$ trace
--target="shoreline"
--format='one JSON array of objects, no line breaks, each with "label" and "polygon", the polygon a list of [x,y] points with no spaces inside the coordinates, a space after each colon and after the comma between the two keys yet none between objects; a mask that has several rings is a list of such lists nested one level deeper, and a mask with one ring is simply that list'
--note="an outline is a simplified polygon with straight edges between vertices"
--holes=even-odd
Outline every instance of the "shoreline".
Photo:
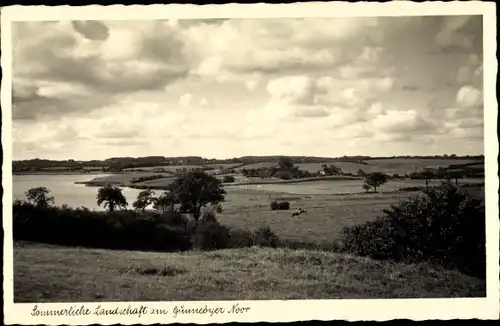
[{"label": "shoreline", "polygon": [[80,172],[73,172],[69,171],[59,172],[48,172],[45,171],[41,172],[13,172],[12,174],[13,176],[34,175],[38,175],[42,176],[49,175],[49,176],[56,175],[92,175],[111,174],[123,174],[123,172],[105,172],[99,171],[82,173]]},{"label": "shoreline", "polygon": [[[286,180],[266,180],[248,181],[238,182],[222,183],[223,186],[239,186],[254,185],[277,184],[292,184],[308,182],[325,181],[352,181],[359,180],[359,181],[364,180],[360,177],[340,176],[327,176],[325,177],[316,177],[296,179]],[[166,187],[162,186],[144,185],[140,185],[131,184],[127,182],[111,181],[98,181],[91,180],[87,181],[75,181],[74,184],[80,184],[85,185],[91,187],[101,187],[107,185],[113,185],[122,187],[126,187],[136,189],[151,189],[166,190]]]}]

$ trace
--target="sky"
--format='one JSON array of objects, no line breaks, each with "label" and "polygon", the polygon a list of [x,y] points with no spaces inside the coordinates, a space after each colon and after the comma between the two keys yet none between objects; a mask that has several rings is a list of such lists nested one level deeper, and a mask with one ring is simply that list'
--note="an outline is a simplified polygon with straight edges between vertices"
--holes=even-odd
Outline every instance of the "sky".
[{"label": "sky", "polygon": [[405,17],[241,19],[19,22],[13,24],[12,131],[14,160],[35,158],[88,160],[125,156],[200,156],[208,158],[229,158],[250,155],[295,155],[333,157],[348,155],[390,156],[397,155],[483,154],[483,82],[482,21],[480,16],[415,16]]}]

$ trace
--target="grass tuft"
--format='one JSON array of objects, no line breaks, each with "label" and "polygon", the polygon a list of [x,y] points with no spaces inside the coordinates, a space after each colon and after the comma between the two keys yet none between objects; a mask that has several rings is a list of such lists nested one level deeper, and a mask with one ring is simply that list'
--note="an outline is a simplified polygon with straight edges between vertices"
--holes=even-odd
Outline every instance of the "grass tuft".
[{"label": "grass tuft", "polygon": [[135,271],[141,275],[151,275],[170,276],[174,276],[182,274],[187,273],[187,270],[174,267],[170,266],[157,267],[155,266],[148,266],[146,267],[143,266],[135,268]]}]

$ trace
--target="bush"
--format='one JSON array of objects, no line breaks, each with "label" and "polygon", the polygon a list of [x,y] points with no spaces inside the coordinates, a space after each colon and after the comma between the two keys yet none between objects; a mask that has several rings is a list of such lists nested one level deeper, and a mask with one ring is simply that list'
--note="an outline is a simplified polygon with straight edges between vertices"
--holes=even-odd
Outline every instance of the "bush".
[{"label": "bush", "polygon": [[202,219],[207,222],[217,222],[216,215],[215,211],[211,210],[206,210],[208,211],[204,211],[202,215]]},{"label": "bush", "polygon": [[228,248],[239,248],[250,247],[254,245],[254,235],[251,231],[247,230],[239,229],[232,229],[229,231]]},{"label": "bush", "polygon": [[278,236],[273,232],[271,230],[268,225],[267,227],[262,227],[254,231],[253,238],[253,244],[257,246],[266,247],[271,247],[276,248],[280,243]]},{"label": "bush", "polygon": [[231,175],[227,175],[223,177],[223,182],[226,183],[234,183],[235,181],[235,177]]},{"label": "bush", "polygon": [[136,183],[148,181],[164,178],[166,178],[166,176],[161,174],[155,174],[155,175],[136,177],[131,179],[130,183]]},{"label": "bush", "polygon": [[191,249],[190,232],[184,228],[158,221],[155,216],[147,215],[134,211],[94,212],[84,208],[79,208],[37,207],[28,203],[15,202],[13,206],[13,239],[61,245],[113,249],[131,250],[174,251],[187,250]]},{"label": "bush", "polygon": [[290,202],[284,201],[279,203],[278,204],[278,209],[281,210],[289,210],[290,208]]},{"label": "bush", "polygon": [[272,201],[270,204],[271,211],[272,210],[289,210],[290,208],[290,203],[287,201],[278,202],[276,201]]},{"label": "bush", "polygon": [[213,250],[227,248],[229,241],[229,229],[226,227],[221,225],[216,221],[207,221],[203,219],[198,222],[192,237],[192,244],[193,248],[201,250]]},{"label": "bush", "polygon": [[160,220],[161,222],[172,226],[187,227],[190,223],[189,219],[179,212],[171,211],[167,211],[160,214],[159,213]]},{"label": "bush", "polygon": [[469,196],[459,188],[449,182],[445,182],[439,187],[430,189],[422,194],[392,206],[384,211],[385,215],[373,221],[358,226],[343,228],[341,246],[343,251],[362,256],[369,256],[375,259],[386,259],[398,261],[417,262],[425,261],[439,264],[447,268],[452,268],[473,276],[485,278],[486,259],[485,250],[485,214],[484,207],[479,199]]}]

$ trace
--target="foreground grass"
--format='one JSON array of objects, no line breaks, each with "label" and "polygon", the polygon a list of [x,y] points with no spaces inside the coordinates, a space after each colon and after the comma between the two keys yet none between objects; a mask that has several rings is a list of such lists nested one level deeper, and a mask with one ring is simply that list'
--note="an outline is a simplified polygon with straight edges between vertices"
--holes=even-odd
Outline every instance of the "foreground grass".
[{"label": "foreground grass", "polygon": [[409,265],[375,261],[370,259],[317,251],[252,248],[225,250],[211,252],[157,253],[80,249],[16,242],[14,250],[14,302],[131,301],[206,300],[246,300],[376,298],[403,298],[485,296],[485,285],[483,281],[454,272],[435,269],[425,264]]}]

